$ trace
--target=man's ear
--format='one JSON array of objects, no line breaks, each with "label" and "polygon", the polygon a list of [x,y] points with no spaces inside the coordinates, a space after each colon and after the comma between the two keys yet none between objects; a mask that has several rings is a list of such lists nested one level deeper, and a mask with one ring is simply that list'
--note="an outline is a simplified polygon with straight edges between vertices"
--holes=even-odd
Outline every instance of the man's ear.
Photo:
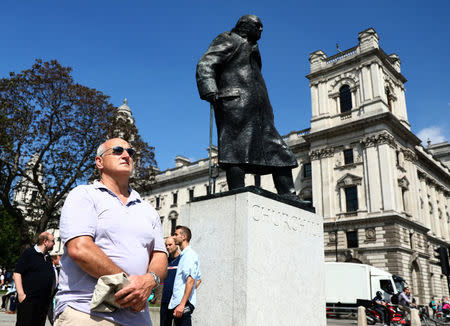
[{"label": "man's ear", "polygon": [[103,160],[100,156],[96,156],[95,161],[96,165],[99,170],[102,170],[103,168]]}]

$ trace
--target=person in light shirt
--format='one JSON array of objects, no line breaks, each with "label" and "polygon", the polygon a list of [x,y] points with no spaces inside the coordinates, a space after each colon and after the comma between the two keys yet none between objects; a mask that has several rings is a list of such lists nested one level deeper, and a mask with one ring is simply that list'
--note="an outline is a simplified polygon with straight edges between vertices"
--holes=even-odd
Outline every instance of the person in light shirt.
[{"label": "person in light shirt", "polygon": [[174,237],[175,244],[179,246],[181,250],[181,256],[175,277],[173,291],[168,308],[173,311],[174,321],[176,326],[191,326],[191,317],[196,305],[196,291],[201,277],[199,257],[189,244],[192,234],[190,229],[185,226],[176,226]]},{"label": "person in light shirt", "polygon": [[[75,188],[69,193],[62,210],[60,224],[61,239],[65,247],[60,261],[61,267],[58,292],[55,297],[55,326],[78,325],[88,326],[93,325],[122,325],[126,326],[151,325],[147,301],[153,288],[159,286],[160,279],[164,279],[167,269],[167,253],[162,236],[160,218],[154,208],[142,199],[138,193],[129,187],[129,179],[133,170],[133,157],[135,152],[128,142],[118,137],[107,141],[98,148],[95,163],[101,174],[101,178],[90,185],[82,185]],[[125,272],[130,283],[115,294],[115,301],[121,307],[113,312],[94,312],[90,310],[90,303],[98,277]]]}]

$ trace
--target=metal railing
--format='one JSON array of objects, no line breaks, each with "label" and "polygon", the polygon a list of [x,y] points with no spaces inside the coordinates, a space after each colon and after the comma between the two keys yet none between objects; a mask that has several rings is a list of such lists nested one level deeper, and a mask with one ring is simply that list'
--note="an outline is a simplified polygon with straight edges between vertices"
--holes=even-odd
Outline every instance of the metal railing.
[{"label": "metal railing", "polygon": [[354,47],[327,58],[326,63],[326,64],[330,64],[338,61],[341,60],[346,57],[356,54],[357,46]]}]

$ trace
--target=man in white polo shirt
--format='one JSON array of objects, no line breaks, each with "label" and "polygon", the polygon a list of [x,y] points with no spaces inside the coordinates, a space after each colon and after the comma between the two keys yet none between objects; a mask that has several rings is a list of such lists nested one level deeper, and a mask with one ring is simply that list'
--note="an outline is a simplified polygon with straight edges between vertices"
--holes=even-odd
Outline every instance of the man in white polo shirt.
[{"label": "man in white polo shirt", "polygon": [[181,256],[175,277],[172,296],[168,308],[173,311],[175,326],[191,326],[191,315],[196,305],[196,284],[201,278],[200,265],[198,255],[189,245],[191,238],[191,230],[185,226],[176,226],[176,230],[174,236],[175,244],[179,246],[181,250]]},{"label": "man in white polo shirt", "polygon": [[[66,246],[60,262],[61,266],[59,291],[56,296],[55,318],[55,326],[76,325],[88,326],[93,325],[151,325],[148,308],[147,299],[152,291],[165,276],[167,268],[167,253],[161,231],[160,219],[153,207],[141,199],[140,195],[129,187],[128,182],[132,172],[134,151],[125,140],[117,138],[108,140],[98,148],[95,161],[102,177],[91,185],[78,186],[69,193],[61,213],[60,228],[61,239]],[[122,273],[126,273],[131,283],[116,293],[115,298],[120,308],[112,312],[90,312],[90,303],[97,280],[100,276]]]}]

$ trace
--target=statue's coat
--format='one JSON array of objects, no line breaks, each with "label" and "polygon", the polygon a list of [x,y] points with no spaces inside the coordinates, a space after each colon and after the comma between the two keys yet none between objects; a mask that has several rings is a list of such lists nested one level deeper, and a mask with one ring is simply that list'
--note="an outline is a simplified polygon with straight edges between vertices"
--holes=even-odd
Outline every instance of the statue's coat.
[{"label": "statue's coat", "polygon": [[252,44],[234,32],[225,32],[216,37],[198,63],[196,76],[200,97],[205,100],[207,94],[218,93],[219,98],[215,106],[215,114],[218,133],[219,162],[220,166],[238,165],[244,168],[246,172],[262,174],[271,173],[271,167],[286,167],[293,168],[298,165],[295,156],[276,130],[274,123],[273,109],[270,103],[266,86],[261,71],[261,59],[257,44]]}]

